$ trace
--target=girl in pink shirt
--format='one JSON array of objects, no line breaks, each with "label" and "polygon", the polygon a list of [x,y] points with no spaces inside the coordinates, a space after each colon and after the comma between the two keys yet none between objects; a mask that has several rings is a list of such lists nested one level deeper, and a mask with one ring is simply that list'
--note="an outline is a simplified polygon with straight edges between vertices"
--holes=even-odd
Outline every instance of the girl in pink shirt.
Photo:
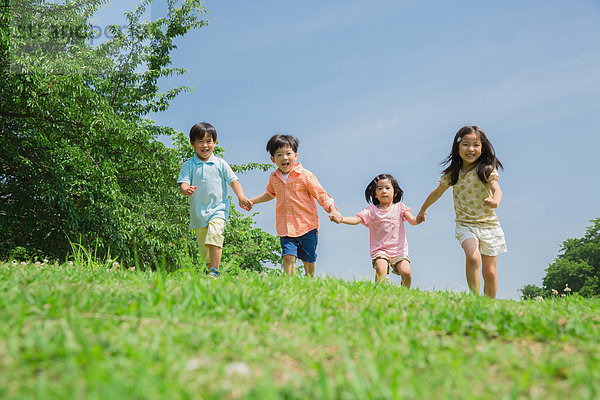
[{"label": "girl in pink shirt", "polygon": [[404,225],[404,220],[413,225],[419,224],[411,209],[401,202],[403,192],[395,178],[388,174],[380,174],[371,181],[365,190],[365,197],[368,203],[373,203],[353,217],[342,217],[340,222],[350,225],[356,225],[361,223],[369,228],[370,242],[370,252],[376,274],[375,282],[382,282],[391,270],[402,277],[402,285],[410,289],[412,276]]}]

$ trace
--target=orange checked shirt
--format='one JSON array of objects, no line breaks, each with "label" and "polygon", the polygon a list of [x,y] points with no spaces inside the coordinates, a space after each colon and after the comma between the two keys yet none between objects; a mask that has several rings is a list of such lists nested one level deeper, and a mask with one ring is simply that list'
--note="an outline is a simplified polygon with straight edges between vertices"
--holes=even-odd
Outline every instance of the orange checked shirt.
[{"label": "orange checked shirt", "polygon": [[268,194],[276,198],[276,226],[277,234],[281,237],[298,237],[310,231],[319,227],[318,212],[314,199],[328,212],[332,210],[337,210],[332,198],[322,187],[314,174],[303,168],[299,162],[294,167],[290,172],[286,181],[279,169],[271,173],[266,190]]}]

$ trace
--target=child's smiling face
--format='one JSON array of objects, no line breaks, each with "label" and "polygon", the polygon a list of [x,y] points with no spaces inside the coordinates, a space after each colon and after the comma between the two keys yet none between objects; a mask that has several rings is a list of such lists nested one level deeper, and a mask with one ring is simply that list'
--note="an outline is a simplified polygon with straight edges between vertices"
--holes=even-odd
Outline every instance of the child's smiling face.
[{"label": "child's smiling face", "polygon": [[289,173],[293,168],[296,162],[298,156],[296,152],[292,148],[288,146],[284,146],[276,150],[274,154],[271,158],[272,162],[274,162],[282,173],[285,174]]},{"label": "child's smiling face", "polygon": [[199,158],[203,161],[208,161],[213,152],[216,142],[212,138],[212,136],[207,132],[203,138],[198,138],[193,142],[191,144],[194,148]]},{"label": "child's smiling face", "polygon": [[479,137],[476,133],[470,133],[463,136],[459,144],[459,155],[463,162],[463,169],[467,170],[471,168],[479,158],[482,153],[482,145],[481,141]]},{"label": "child's smiling face", "polygon": [[377,184],[375,191],[375,196],[379,203],[380,208],[386,208],[393,203],[394,195],[394,189],[392,184],[389,179],[380,179]]}]

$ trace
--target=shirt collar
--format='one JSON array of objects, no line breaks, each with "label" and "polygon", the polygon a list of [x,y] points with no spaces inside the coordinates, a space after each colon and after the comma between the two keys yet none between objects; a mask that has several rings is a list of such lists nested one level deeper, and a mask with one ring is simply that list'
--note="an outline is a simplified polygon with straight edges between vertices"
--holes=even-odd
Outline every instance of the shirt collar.
[{"label": "shirt collar", "polygon": [[198,157],[197,153],[195,153],[193,159],[196,165],[205,163],[210,164],[215,164],[216,160],[216,158],[213,153],[211,155],[207,161],[203,161]]},{"label": "shirt collar", "polygon": [[[301,164],[302,163],[297,162],[292,169],[288,175],[288,176],[293,173],[296,173],[300,174],[302,172],[303,168]],[[281,177],[282,180],[283,178],[283,174],[279,168],[276,170],[276,174]]]}]

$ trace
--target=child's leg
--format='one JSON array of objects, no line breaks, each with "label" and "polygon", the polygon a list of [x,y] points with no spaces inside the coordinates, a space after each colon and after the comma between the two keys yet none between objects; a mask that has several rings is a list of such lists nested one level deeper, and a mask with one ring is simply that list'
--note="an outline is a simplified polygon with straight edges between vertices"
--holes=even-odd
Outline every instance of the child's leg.
[{"label": "child's leg", "polygon": [[219,270],[222,254],[222,249],[224,241],[224,237],[223,235],[226,224],[226,220],[219,218],[214,218],[209,221],[206,230],[204,244],[207,249],[208,256],[205,261],[209,269],[213,268]]},{"label": "child's leg", "polygon": [[303,262],[305,270],[306,276],[314,276],[315,271],[316,267],[316,261],[317,257],[316,250],[318,242],[318,235],[316,229],[297,238],[298,247],[297,248],[297,255]]},{"label": "child's leg", "polygon": [[206,245],[209,251],[209,259],[207,264],[209,268],[209,270],[212,268],[219,270],[220,263],[222,256],[222,247],[220,247],[212,245]]},{"label": "child's leg", "polygon": [[399,275],[400,274],[402,279],[401,281],[401,285],[407,288],[410,288],[412,279],[412,273],[409,260],[403,259],[395,265],[395,268]]},{"label": "child's leg", "polygon": [[479,243],[477,239],[470,238],[465,240],[461,244],[466,256],[466,277],[469,288],[472,293],[479,295],[480,283],[480,279],[479,266],[481,261],[481,257],[479,249]]},{"label": "child's leg", "polygon": [[306,274],[306,276],[314,276],[315,271],[316,267],[316,263],[315,262],[309,263],[311,262],[303,262]]},{"label": "child's leg", "polygon": [[202,260],[208,267],[209,264],[210,255],[209,248],[205,244],[208,227],[198,228],[194,229],[199,247]]},{"label": "child's leg", "polygon": [[282,266],[284,271],[287,276],[295,274],[295,268],[296,256],[287,254],[289,255],[283,255],[283,259]]},{"label": "child's leg", "polygon": [[482,259],[482,272],[484,283],[484,294],[491,298],[495,298],[497,291],[497,256],[491,256],[481,255]]},{"label": "child's leg", "polygon": [[376,274],[375,282],[383,282],[386,277],[388,273],[388,271],[389,265],[388,260],[381,258],[377,258],[374,263],[375,264]]}]

